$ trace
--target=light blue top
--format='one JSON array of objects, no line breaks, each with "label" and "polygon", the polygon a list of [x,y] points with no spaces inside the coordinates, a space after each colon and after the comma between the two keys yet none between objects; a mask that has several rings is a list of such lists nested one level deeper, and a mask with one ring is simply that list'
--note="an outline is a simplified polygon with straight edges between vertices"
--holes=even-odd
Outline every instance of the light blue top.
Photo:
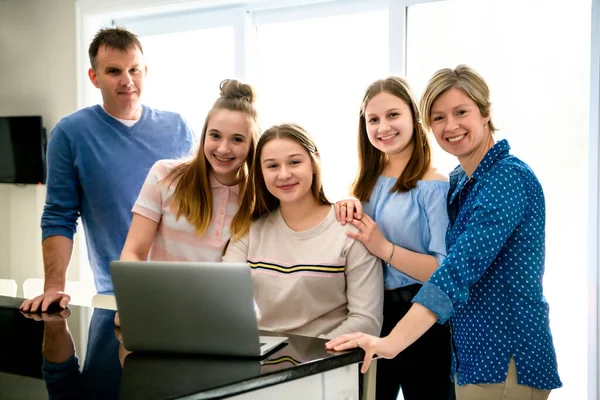
[{"label": "light blue top", "polygon": [[[446,255],[445,233],[449,224],[446,203],[446,198],[449,187],[449,182],[437,180],[422,180],[417,182],[417,187],[407,192],[390,192],[396,181],[397,177],[380,176],[377,181],[369,200],[363,204],[364,211],[375,221],[387,240],[403,248],[416,252],[435,256],[440,265]],[[382,260],[384,271],[384,285],[386,289],[394,289],[422,282],[407,275]]]},{"label": "light blue top", "polygon": [[179,114],[160,111],[144,106],[141,117],[135,125],[128,127],[106,113],[101,106],[95,105],[78,111],[60,120],[50,135],[47,154],[48,165],[47,196],[41,223],[43,240],[51,236],[59,235],[72,239],[77,227],[77,220],[80,215],[84,228],[90,264],[93,272],[96,288],[99,293],[111,293],[113,289],[109,268],[110,261],[119,259],[132,219],[131,210],[148,173],[153,164],[160,159],[171,159],[189,155],[193,142],[192,132]]}]

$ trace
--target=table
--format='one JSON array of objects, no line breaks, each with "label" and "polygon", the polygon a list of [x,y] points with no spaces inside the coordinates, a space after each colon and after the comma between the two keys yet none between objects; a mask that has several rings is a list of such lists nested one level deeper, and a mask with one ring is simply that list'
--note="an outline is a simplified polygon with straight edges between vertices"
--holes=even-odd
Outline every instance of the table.
[{"label": "table", "polygon": [[100,399],[218,399],[222,398],[254,400],[285,399],[297,399],[358,400],[359,364],[365,354],[361,349],[344,352],[325,351],[325,340],[287,334],[288,344],[261,360],[221,357],[207,357],[137,353],[127,353],[119,339],[120,332],[113,324],[115,310],[72,306],[62,313],[40,314],[24,314],[17,310],[23,299],[0,296],[0,399],[69,398]]}]

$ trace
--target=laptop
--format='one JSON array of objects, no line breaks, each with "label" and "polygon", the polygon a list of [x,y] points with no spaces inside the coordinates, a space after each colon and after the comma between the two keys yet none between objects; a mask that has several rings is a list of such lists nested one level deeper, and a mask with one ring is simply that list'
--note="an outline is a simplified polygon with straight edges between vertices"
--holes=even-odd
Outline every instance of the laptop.
[{"label": "laptop", "polygon": [[114,261],[110,264],[116,302],[120,320],[124,346],[127,350],[135,351],[249,357],[262,357],[284,343],[287,337],[273,336],[259,336],[253,298],[252,283],[249,266],[245,263],[197,262],[136,262]]}]

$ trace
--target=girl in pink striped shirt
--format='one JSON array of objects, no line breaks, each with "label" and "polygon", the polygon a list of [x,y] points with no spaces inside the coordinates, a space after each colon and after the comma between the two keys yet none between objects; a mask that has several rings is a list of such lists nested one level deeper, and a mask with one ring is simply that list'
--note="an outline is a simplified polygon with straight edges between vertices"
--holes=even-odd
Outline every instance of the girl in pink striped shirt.
[{"label": "girl in pink striped shirt", "polygon": [[206,117],[199,147],[194,157],[188,160],[160,160],[151,168],[133,209],[133,220],[121,256],[121,260],[134,261],[152,260],[157,261],[220,261],[224,249],[230,237],[229,227],[234,216],[238,213],[244,214],[241,218],[250,218],[250,210],[240,209],[239,202],[246,188],[248,173],[253,161],[258,135],[257,113],[254,106],[255,92],[251,86],[234,80],[224,80],[220,86],[221,94]]}]

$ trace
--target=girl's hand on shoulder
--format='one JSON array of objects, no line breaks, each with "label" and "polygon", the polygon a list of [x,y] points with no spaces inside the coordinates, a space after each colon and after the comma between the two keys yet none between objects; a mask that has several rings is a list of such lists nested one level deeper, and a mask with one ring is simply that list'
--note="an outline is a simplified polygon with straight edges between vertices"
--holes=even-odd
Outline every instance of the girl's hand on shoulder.
[{"label": "girl's hand on shoulder", "polygon": [[344,226],[347,222],[351,222],[355,218],[361,219],[363,215],[363,211],[361,202],[357,199],[347,199],[345,200],[341,200],[335,203],[335,208],[336,216],[337,220],[341,222]]},{"label": "girl's hand on shoulder", "polygon": [[366,214],[365,213],[361,219],[353,219],[352,224],[359,229],[359,232],[347,232],[347,236],[362,242],[370,253],[377,257],[384,259],[384,249],[390,245],[386,246],[389,242],[383,235],[381,231],[373,219]]}]

